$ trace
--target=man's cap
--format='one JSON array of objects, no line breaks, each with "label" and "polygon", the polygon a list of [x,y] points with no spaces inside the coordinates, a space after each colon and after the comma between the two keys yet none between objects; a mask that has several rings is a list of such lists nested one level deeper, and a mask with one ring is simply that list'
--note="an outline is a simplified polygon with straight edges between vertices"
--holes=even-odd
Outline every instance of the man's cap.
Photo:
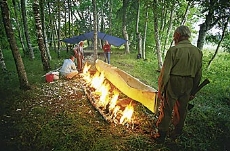
[{"label": "man's cap", "polygon": [[176,27],[178,28],[174,31],[180,34],[181,36],[190,37],[191,37],[191,33],[188,27],[183,25],[178,27]]}]

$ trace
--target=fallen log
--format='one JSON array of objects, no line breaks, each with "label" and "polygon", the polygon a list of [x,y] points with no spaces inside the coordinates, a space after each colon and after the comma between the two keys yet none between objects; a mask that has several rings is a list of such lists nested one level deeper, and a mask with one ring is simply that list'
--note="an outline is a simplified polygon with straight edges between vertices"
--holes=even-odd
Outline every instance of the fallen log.
[{"label": "fallen log", "polygon": [[96,60],[96,69],[100,72],[104,72],[105,78],[109,80],[115,87],[130,98],[141,103],[151,111],[154,113],[158,112],[157,111],[158,106],[157,99],[157,90],[141,82],[141,81],[127,73],[122,70],[118,69],[118,68],[104,62],[100,60]]}]

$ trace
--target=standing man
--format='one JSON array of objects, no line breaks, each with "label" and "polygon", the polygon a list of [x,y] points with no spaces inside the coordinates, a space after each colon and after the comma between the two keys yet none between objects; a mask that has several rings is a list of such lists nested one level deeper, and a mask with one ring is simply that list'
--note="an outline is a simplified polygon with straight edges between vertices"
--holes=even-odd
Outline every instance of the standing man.
[{"label": "standing man", "polygon": [[[188,40],[191,35],[190,29],[186,26],[179,26],[174,33],[174,38],[175,46],[171,47],[167,52],[163,66],[160,75],[158,83],[158,97],[161,101],[160,110],[160,114],[156,125],[158,128],[158,132],[153,136],[157,143],[164,143],[171,120],[172,115],[172,111],[174,111],[173,123],[175,128],[172,135],[174,139],[182,134],[184,123],[187,113],[187,109],[188,103],[190,98],[195,96],[190,96],[191,92],[199,85],[201,79],[202,73],[202,53],[197,47],[193,46],[189,40]],[[177,114],[177,120],[175,117]]]},{"label": "standing man", "polygon": [[78,72],[75,65],[74,60],[75,59],[74,56],[70,56],[70,57],[69,59],[65,59],[63,64],[60,70],[59,69],[60,74],[64,76],[68,79],[71,79],[78,74]]},{"label": "standing man", "polygon": [[106,61],[109,65],[110,63],[110,59],[111,47],[109,43],[107,42],[109,41],[105,41],[105,43],[103,47],[104,55],[105,59],[105,63]]},{"label": "standing man", "polygon": [[74,47],[73,52],[74,50],[74,55],[77,59],[77,67],[79,72],[82,72],[83,68],[83,64],[84,54],[83,48],[84,42],[82,41],[80,42],[79,43],[79,44]]}]

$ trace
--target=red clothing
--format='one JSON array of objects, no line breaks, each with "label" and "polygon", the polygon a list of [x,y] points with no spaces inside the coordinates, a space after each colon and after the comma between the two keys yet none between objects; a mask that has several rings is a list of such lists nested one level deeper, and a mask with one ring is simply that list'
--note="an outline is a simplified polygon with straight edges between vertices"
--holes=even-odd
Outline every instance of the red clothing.
[{"label": "red clothing", "polygon": [[81,72],[83,68],[83,64],[82,61],[84,56],[83,55],[83,48],[81,47],[76,47],[72,50],[74,51],[74,55],[77,60],[77,63],[78,71]]},{"label": "red clothing", "polygon": [[110,49],[111,46],[108,44],[105,44],[103,47],[104,52],[110,52],[111,47]]}]

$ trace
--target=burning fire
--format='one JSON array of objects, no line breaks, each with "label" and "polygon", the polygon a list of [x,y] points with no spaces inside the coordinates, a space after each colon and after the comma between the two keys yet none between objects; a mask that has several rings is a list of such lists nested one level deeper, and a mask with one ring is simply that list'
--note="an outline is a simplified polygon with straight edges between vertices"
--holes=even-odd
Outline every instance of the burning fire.
[{"label": "burning fire", "polygon": [[83,67],[83,72],[80,74],[84,77],[82,78],[87,82],[85,83],[90,83],[91,79],[90,77],[90,73],[87,71],[90,69],[91,65],[88,65],[86,61],[84,68]]},{"label": "burning fire", "polygon": [[102,73],[104,72],[100,73],[97,71],[92,78],[91,84],[91,88],[92,87],[96,89],[99,89],[102,85],[104,81],[104,73]]},{"label": "burning fire", "polygon": [[96,96],[94,100],[95,103],[94,104],[99,108],[103,110],[103,112],[108,112],[110,118],[111,117],[113,119],[114,123],[118,123],[119,120],[119,124],[124,124],[122,125],[128,124],[132,122],[132,117],[134,110],[134,108],[131,103],[124,108],[123,106],[123,108],[117,104],[119,97],[119,91],[115,88],[112,89],[110,84],[106,81],[105,77],[104,72],[101,72],[101,73],[97,71],[96,72],[94,75],[90,75],[89,70],[91,66],[86,63],[84,67],[83,72],[81,75],[85,81],[87,83],[88,87],[93,88],[94,92],[91,93]]},{"label": "burning fire", "polygon": [[131,122],[131,118],[134,110],[132,104],[131,106],[131,102],[125,109],[123,112],[123,114],[121,118],[120,119],[120,124],[127,123],[127,122],[130,123]]},{"label": "burning fire", "polygon": [[116,106],[117,101],[119,94],[120,93],[116,90],[114,90],[113,93],[114,93],[110,101],[109,110],[109,112],[113,112],[112,111]]}]

